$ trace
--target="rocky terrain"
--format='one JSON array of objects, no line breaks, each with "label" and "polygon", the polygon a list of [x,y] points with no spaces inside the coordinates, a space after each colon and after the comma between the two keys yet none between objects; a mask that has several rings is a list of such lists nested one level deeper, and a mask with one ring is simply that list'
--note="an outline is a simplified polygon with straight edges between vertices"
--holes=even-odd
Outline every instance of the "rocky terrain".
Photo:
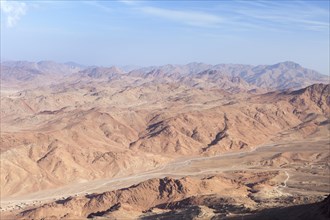
[{"label": "rocky terrain", "polygon": [[285,207],[296,205],[290,209],[293,219],[300,219],[294,213],[306,204],[315,203],[311,209],[315,209],[330,191],[329,176],[329,109],[330,103],[328,77],[304,68],[294,62],[255,66],[227,64],[213,65],[195,63],[133,69],[128,72],[116,67],[86,67],[72,63],[60,64],[49,61],[39,62],[6,62],[1,64],[1,217],[5,219],[20,218],[26,219],[95,218],[126,219],[137,218],[146,219],[163,218],[172,219],[176,218],[215,219],[255,218],[276,213],[280,216]]}]

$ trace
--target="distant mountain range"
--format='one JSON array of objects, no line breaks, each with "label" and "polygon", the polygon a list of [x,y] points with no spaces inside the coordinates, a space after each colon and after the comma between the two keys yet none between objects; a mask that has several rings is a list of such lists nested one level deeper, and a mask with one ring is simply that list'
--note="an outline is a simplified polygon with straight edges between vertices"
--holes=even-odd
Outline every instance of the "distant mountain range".
[{"label": "distant mountain range", "polygon": [[172,65],[170,64],[161,66],[139,67],[130,66],[116,67],[97,67],[99,66],[88,67],[71,62],[65,63],[58,63],[51,61],[32,62],[22,61],[9,61],[1,63],[1,79],[2,83],[26,83],[33,82],[37,84],[52,83],[56,82],[61,79],[66,80],[82,79],[91,80],[111,80],[115,78],[130,77],[148,79],[154,81],[164,81],[182,83],[193,87],[200,88],[206,87],[211,88],[219,88],[233,92],[235,91],[259,89],[275,90],[292,89],[302,88],[315,83],[329,83],[329,77],[312,70],[303,67],[296,63],[288,61],[279,63],[272,65],[260,65],[256,66],[236,64],[225,64],[211,65],[203,63],[191,63],[184,65]]}]

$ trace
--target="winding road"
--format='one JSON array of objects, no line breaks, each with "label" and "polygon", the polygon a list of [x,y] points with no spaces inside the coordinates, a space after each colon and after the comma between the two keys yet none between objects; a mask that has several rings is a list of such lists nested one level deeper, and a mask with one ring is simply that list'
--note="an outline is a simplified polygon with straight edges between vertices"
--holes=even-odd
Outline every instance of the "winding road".
[{"label": "winding road", "polygon": [[[274,171],[285,172],[286,178],[282,182],[273,189],[277,192],[274,196],[280,196],[284,195],[283,189],[288,187],[287,183],[291,179],[290,173],[296,171],[289,167],[284,168],[275,166],[262,166],[259,162],[266,158],[271,158],[279,153],[296,151],[301,152],[305,150],[311,151],[310,142],[304,141],[305,142],[287,143],[273,143],[256,147],[244,152],[239,152],[225,153],[221,155],[206,157],[199,157],[181,158],[151,170],[127,176],[122,177],[102,179],[85,182],[75,183],[59,188],[40,191],[26,195],[9,198],[1,198],[1,206],[2,210],[10,210],[17,209],[17,205],[23,208],[35,204],[39,205],[43,203],[65,198],[69,196],[82,195],[93,193],[100,193],[105,191],[109,191],[127,187],[152,178],[162,178],[168,176],[179,178],[184,176],[203,175],[222,173],[228,171],[242,171],[246,170],[255,171]],[[326,139],[325,142],[318,145],[314,145],[312,150],[319,153],[324,147],[325,143],[329,143]],[[302,144],[306,145],[306,149],[304,148]]]}]

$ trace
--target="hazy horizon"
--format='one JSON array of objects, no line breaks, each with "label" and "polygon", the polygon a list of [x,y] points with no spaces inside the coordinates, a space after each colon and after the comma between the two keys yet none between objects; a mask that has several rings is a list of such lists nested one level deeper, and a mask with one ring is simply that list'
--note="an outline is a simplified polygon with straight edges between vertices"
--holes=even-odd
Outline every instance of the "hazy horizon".
[{"label": "hazy horizon", "polygon": [[[177,65],[182,66],[187,65],[193,63],[198,63],[215,66],[216,65],[223,65],[221,64],[228,65],[248,65],[256,67],[257,66],[268,66],[275,65],[280,63],[291,62],[299,64],[299,63],[292,61],[284,61],[268,64],[260,64],[254,65],[250,64],[234,63],[207,63],[195,61],[190,62],[186,63],[167,63],[156,65],[145,65],[125,64],[115,64],[105,65],[85,64],[74,61],[64,61],[64,62],[52,60],[13,60],[5,59],[0,61],[2,62],[0,63],[11,62],[32,62],[36,63],[43,62],[53,62],[61,64],[75,63],[76,65],[80,65],[84,67],[84,68],[95,67],[100,67],[109,68],[114,66],[115,67],[123,68],[124,67],[133,67],[133,69],[145,68],[152,67],[157,67],[169,65]],[[318,71],[317,70],[303,66],[301,65],[304,68],[309,69],[314,71]],[[330,76],[330,72],[329,74],[324,74],[320,72],[319,73],[323,75]]]},{"label": "hazy horizon", "polygon": [[200,1],[187,2],[155,1],[84,1],[80,2],[68,1],[1,1],[1,60],[25,60],[29,61],[52,60],[56,62],[66,62],[71,60],[84,65],[111,66],[133,65],[144,66],[175,64],[184,64],[192,62],[200,62],[212,64],[228,63],[254,65],[269,65],[285,61],[293,61],[304,67],[315,70],[329,76],[329,1],[288,1],[284,2],[268,1]]}]

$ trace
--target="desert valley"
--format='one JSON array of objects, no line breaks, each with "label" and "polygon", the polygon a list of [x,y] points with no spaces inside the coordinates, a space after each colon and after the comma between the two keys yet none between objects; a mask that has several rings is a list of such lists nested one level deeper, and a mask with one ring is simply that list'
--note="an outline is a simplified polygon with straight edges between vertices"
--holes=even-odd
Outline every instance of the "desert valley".
[{"label": "desert valley", "polygon": [[269,65],[218,64],[191,63],[184,65],[172,65],[141,67],[124,66],[118,67],[83,66],[75,63],[10,61],[1,63],[1,207],[0,211],[1,219],[322,219],[330,219],[330,138],[329,134],[330,122],[330,93],[329,77],[290,61]]}]

